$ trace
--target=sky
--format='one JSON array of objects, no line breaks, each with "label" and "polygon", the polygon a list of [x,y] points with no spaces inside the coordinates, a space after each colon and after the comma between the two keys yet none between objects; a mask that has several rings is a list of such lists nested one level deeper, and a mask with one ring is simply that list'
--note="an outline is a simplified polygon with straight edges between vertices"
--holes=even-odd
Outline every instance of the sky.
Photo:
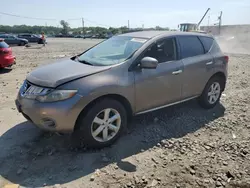
[{"label": "sky", "polygon": [[[178,24],[187,22],[198,23],[201,18],[207,9],[207,8],[211,8],[210,12],[206,16],[201,25],[212,25],[219,22],[217,20],[221,10],[223,12],[222,21],[222,25],[243,24],[250,24],[250,0],[167,0],[109,0],[105,1],[99,0],[39,0],[9,0],[0,2],[0,12],[18,15],[22,17],[16,17],[4,15],[0,13],[0,25],[19,25],[23,24],[30,25],[43,25],[60,26],[60,20],[65,20],[69,23],[71,27],[81,27],[82,23],[81,18],[84,18],[85,26],[94,26],[113,27],[128,26],[128,20],[131,28],[144,26],[145,28],[158,26],[163,27],[177,28]],[[39,19],[34,19],[20,18],[24,17],[41,18]]]}]

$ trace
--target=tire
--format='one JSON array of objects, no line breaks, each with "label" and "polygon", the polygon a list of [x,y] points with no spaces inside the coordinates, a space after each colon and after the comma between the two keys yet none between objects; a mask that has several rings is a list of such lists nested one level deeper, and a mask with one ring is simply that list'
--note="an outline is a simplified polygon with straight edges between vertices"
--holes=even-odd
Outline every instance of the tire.
[{"label": "tire", "polygon": [[22,112],[23,117],[28,121],[33,123],[29,116],[28,116]]},{"label": "tire", "polygon": [[20,44],[20,46],[24,46],[25,44],[25,42],[21,41]]},{"label": "tire", "polygon": [[41,38],[38,42],[38,44],[43,44],[43,40]]},{"label": "tire", "polygon": [[[221,77],[217,76],[213,77],[207,82],[207,83],[205,87],[201,96],[200,96],[198,100],[200,105],[204,108],[206,109],[210,109],[217,105],[217,104],[220,100],[221,95],[223,90],[223,83],[224,83]],[[218,87],[220,88],[213,91],[211,90],[213,86],[213,88],[218,88]],[[211,99],[210,101],[211,97],[211,96],[214,96],[212,101]],[[211,95],[211,93],[215,93],[213,94]]]},{"label": "tire", "polygon": [[[127,113],[123,105],[119,101],[112,99],[106,98],[97,102],[91,107],[86,112],[86,114],[81,114],[78,119],[76,125],[76,130],[73,136],[74,142],[74,146],[81,145],[81,141],[83,141],[84,146],[88,148],[101,148],[109,146],[115,142],[121,135],[123,131],[127,124]],[[112,116],[118,118],[111,125],[106,121],[106,125],[100,124],[105,122],[105,113],[109,115],[109,120]],[[107,141],[103,140],[105,132],[108,134]],[[97,116],[101,122],[95,123],[94,120]],[[103,130],[98,134],[98,128]],[[111,109],[109,113],[107,109]],[[93,135],[96,134],[96,137]],[[112,126],[111,128],[108,126]]]}]

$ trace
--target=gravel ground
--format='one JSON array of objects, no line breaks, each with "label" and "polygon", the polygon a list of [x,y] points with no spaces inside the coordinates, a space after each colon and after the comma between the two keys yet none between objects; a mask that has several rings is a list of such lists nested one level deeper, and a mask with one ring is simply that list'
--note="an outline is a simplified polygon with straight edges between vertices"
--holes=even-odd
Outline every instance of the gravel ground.
[{"label": "gravel ground", "polygon": [[134,118],[129,126],[128,134],[124,135],[114,146],[100,150],[76,150],[70,147],[70,137],[51,134],[45,134],[24,119],[15,108],[14,101],[19,88],[28,72],[43,64],[50,63],[59,58],[76,54],[98,42],[98,40],[68,39],[48,39],[48,45],[44,48],[38,45],[33,45],[29,48],[21,47],[12,47],[18,63],[12,69],[5,69],[0,72],[0,165],[0,187],[68,187],[72,188],[79,187],[102,187],[107,188],[130,187],[138,188],[147,187],[191,188],[198,187],[211,188],[215,187],[250,188],[250,72],[250,55],[230,54],[229,71],[229,76],[226,90],[222,96],[221,103],[213,109],[205,110],[199,107],[195,100]]}]

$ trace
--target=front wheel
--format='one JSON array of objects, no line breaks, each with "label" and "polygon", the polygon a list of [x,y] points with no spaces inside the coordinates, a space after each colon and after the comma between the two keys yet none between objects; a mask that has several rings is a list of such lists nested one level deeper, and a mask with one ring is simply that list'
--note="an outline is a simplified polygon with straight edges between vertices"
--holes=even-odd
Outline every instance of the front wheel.
[{"label": "front wheel", "polygon": [[108,146],[115,142],[117,138],[119,138],[123,130],[127,123],[127,114],[125,109],[123,105],[119,102],[115,100],[106,98],[94,104],[85,114],[81,114],[76,124],[77,128],[76,133],[78,141],[83,140],[85,146],[91,148],[100,148]]},{"label": "front wheel", "polygon": [[199,102],[202,107],[208,109],[213,108],[220,100],[220,99],[222,92],[223,85],[223,81],[221,77],[212,77],[208,82],[205,87],[202,94],[199,98]]}]

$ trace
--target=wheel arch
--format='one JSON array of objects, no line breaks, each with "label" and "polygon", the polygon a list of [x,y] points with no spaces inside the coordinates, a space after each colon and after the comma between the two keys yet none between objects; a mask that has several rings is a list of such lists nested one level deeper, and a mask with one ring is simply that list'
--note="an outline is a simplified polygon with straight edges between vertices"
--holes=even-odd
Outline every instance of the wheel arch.
[{"label": "wheel arch", "polygon": [[130,120],[133,114],[133,110],[131,105],[128,99],[121,95],[117,94],[109,94],[98,97],[86,105],[82,110],[78,116],[76,121],[75,124],[74,130],[78,129],[80,127],[76,126],[78,125],[79,118],[85,114],[89,109],[99,101],[102,100],[107,99],[105,98],[116,100],[121,103],[124,107],[127,113],[128,119],[129,120]]},{"label": "wheel arch", "polygon": [[216,73],[212,75],[208,81],[213,78],[216,77],[218,77],[222,79],[222,85],[223,83],[222,87],[222,91],[226,90],[225,89],[226,83],[226,77],[225,73],[221,72],[216,72]]},{"label": "wheel arch", "polygon": [[208,80],[207,80],[205,85],[202,91],[204,91],[205,88],[207,84],[212,78],[217,77],[221,78],[223,82],[221,83],[223,84],[222,87],[222,91],[226,90],[225,89],[226,81],[226,77],[225,73],[224,73],[220,71],[215,73],[210,77],[209,78]]}]

